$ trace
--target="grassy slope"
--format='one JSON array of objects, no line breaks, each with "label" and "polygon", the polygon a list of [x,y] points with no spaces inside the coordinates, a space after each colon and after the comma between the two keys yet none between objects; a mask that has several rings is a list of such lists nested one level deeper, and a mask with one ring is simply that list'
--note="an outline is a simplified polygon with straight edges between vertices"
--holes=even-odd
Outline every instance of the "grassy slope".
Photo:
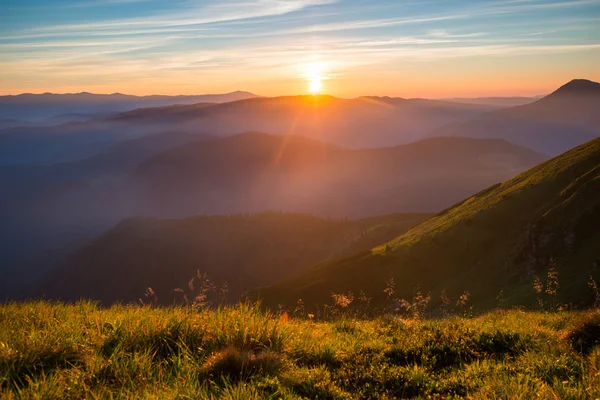
[{"label": "grassy slope", "polygon": [[335,399],[421,397],[444,398],[466,396],[473,398],[598,398],[600,394],[600,347],[586,347],[589,341],[577,341],[578,334],[600,329],[599,311],[550,313],[525,313],[518,311],[497,311],[473,319],[454,317],[438,321],[405,320],[390,316],[369,320],[343,318],[325,322],[284,318],[266,314],[247,306],[205,311],[177,308],[118,307],[100,309],[89,303],[66,305],[40,302],[0,306],[0,398],[161,398],[291,399],[304,398]]},{"label": "grassy slope", "polygon": [[325,263],[292,280],[261,290],[260,294],[268,304],[274,306],[279,303],[291,305],[299,298],[310,304],[323,304],[329,301],[331,292],[339,292],[364,290],[378,301],[382,301],[384,284],[391,276],[395,279],[400,297],[408,297],[417,286],[436,295],[443,289],[456,296],[465,289],[470,291],[476,304],[482,307],[496,306],[496,295],[503,289],[511,304],[533,304],[536,300],[531,289],[532,274],[544,274],[553,262],[561,275],[560,300],[577,304],[590,302],[591,296],[585,285],[591,273],[597,281],[598,268],[591,268],[600,258],[600,231],[596,228],[600,217],[600,139],[596,139],[531,169],[504,183],[490,188],[437,215],[388,243],[344,260]]}]

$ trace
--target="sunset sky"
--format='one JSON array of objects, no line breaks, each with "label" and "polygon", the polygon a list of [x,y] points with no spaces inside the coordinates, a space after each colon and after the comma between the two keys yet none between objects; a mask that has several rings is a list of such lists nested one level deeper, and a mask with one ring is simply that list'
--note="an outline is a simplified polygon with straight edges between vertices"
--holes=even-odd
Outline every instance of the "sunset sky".
[{"label": "sunset sky", "polygon": [[600,0],[545,1],[531,0],[440,1],[397,0],[106,0],[0,0],[0,94],[55,92],[77,92],[147,94],[187,94],[220,93],[243,89],[268,96],[306,93],[320,81],[322,91],[336,96],[383,95],[410,97],[435,97],[545,94],[573,78],[600,80]]}]

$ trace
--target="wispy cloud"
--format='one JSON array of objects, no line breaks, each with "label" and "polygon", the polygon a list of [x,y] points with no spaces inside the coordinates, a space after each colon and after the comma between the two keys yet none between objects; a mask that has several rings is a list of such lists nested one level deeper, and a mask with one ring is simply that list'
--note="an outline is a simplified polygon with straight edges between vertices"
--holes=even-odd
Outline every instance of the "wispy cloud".
[{"label": "wispy cloud", "polygon": [[102,7],[129,4],[142,3],[150,1],[148,0],[94,0],[90,1],[80,1],[74,4],[67,4],[68,7],[78,8],[95,7]]},{"label": "wispy cloud", "polygon": [[[27,19],[31,6],[20,8],[16,2],[11,13],[23,12],[0,29],[0,66],[4,87],[6,82],[79,83],[86,79],[96,82],[147,82],[152,80],[179,84],[186,79],[203,84],[217,82],[232,85],[236,82],[293,82],[301,78],[306,64],[316,58],[328,67],[323,73],[334,81],[352,76],[352,71],[392,70],[413,64],[428,65],[465,60],[499,59],[526,56],[544,68],[543,60],[554,55],[566,55],[563,59],[581,66],[584,58],[600,60],[600,32],[595,28],[600,20],[600,0],[532,0],[406,1],[376,0],[365,2],[354,0],[174,0],[167,2],[152,0],[125,0],[89,1],[63,0],[60,4],[77,6],[72,8],[45,7],[49,14]],[[493,65],[489,71],[477,70],[479,74],[494,74]]]},{"label": "wispy cloud", "polygon": [[137,28],[172,27],[208,24],[222,22],[281,15],[301,10],[308,7],[335,3],[337,0],[256,0],[252,1],[224,1],[206,5],[193,3],[185,11],[173,13],[169,15],[155,15],[138,18],[119,19],[99,22],[75,24],[66,24],[34,28],[30,30],[48,32],[63,31],[88,31],[92,29]]}]

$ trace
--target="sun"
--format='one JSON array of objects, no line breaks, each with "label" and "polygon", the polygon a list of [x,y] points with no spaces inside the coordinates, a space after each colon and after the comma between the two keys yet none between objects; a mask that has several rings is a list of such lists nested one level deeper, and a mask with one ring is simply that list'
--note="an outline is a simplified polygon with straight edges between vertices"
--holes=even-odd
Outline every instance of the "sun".
[{"label": "sun", "polygon": [[321,71],[322,71],[321,66],[313,63],[308,65],[306,74],[308,82],[308,89],[311,94],[316,94],[322,91],[323,85],[323,79]]},{"label": "sun", "polygon": [[321,91],[322,87],[322,81],[320,75],[319,77],[315,77],[310,80],[309,83],[309,92],[313,94],[319,93]]}]

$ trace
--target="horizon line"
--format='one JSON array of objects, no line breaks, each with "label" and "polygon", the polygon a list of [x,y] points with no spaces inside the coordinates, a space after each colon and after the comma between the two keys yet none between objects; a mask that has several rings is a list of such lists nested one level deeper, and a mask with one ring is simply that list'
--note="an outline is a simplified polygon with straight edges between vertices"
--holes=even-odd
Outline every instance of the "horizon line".
[{"label": "horizon line", "polygon": [[158,93],[148,94],[134,94],[118,92],[108,93],[90,92],[84,90],[80,92],[30,92],[12,93],[4,94],[0,93],[0,97],[38,96],[49,95],[58,96],[81,95],[104,96],[122,96],[143,98],[148,97],[188,97],[211,96],[224,96],[239,93],[244,93],[249,94],[257,98],[299,97],[312,97],[325,96],[346,100],[350,100],[368,97],[375,97],[400,98],[408,100],[426,99],[431,100],[478,99],[509,98],[537,98],[545,96],[557,89],[555,88],[544,93],[530,94],[512,94],[500,95],[496,94],[482,95],[456,95],[440,97],[434,96],[410,96],[406,97],[401,95],[371,94],[354,96],[350,97],[338,96],[327,93],[308,93],[286,94],[268,96],[256,94],[255,92],[244,90],[237,90],[220,93],[171,94],[162,94]]}]

